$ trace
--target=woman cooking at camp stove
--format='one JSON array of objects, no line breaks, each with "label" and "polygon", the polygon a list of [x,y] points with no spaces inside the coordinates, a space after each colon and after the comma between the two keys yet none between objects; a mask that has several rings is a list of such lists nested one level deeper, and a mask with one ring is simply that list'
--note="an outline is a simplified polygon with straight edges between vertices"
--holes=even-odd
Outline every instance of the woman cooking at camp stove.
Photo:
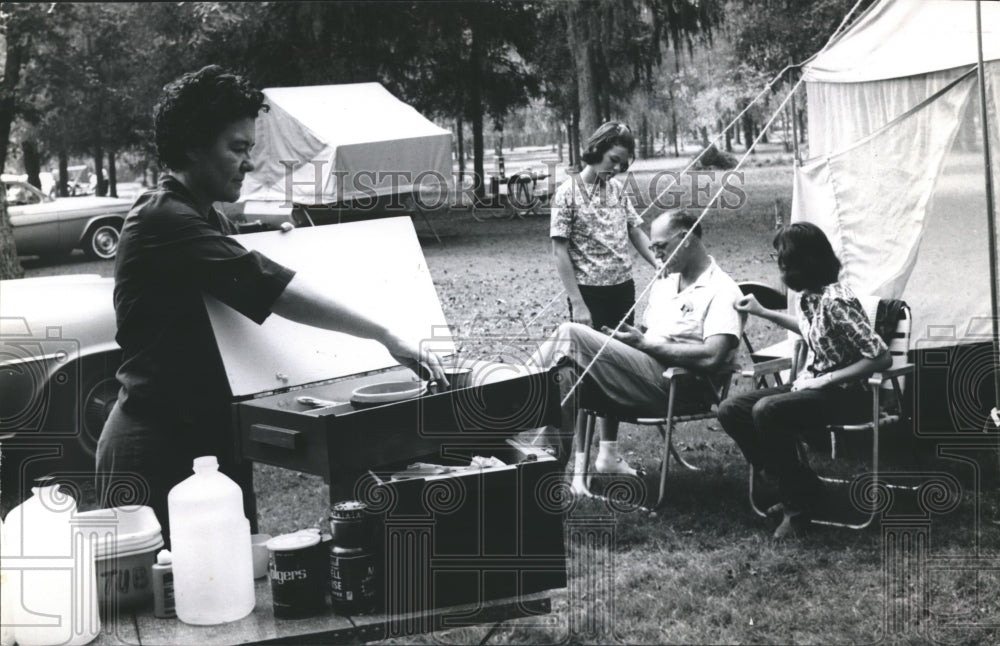
[{"label": "woman cooking at camp stove", "polygon": [[231,393],[202,296],[208,293],[260,325],[272,312],[297,323],[377,340],[402,364],[427,371],[427,377],[448,385],[437,355],[398,335],[386,325],[353,308],[257,251],[249,251],[228,236],[238,231],[212,204],[238,200],[245,175],[255,169],[249,155],[255,140],[255,121],[260,110],[268,110],[263,94],[240,77],[217,66],[208,66],[168,84],[154,110],[155,143],[160,160],[169,170],[157,187],[138,197],[126,219],[116,260],[114,300],[122,362],[117,375],[121,393],[104,427],[97,449],[98,494],[103,507],[147,502],[153,509],[168,537],[167,492],[189,474],[194,457],[217,455],[221,469],[247,491],[250,483],[250,462],[237,463],[230,425]]}]

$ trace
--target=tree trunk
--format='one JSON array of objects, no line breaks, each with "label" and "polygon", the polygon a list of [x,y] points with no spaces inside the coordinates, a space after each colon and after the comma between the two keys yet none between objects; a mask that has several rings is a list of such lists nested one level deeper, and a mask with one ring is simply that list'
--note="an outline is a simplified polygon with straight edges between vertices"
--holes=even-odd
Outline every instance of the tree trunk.
[{"label": "tree trunk", "polygon": [[556,139],[558,143],[557,148],[558,157],[557,158],[557,163],[563,163],[564,159],[563,147],[562,130],[561,124],[556,123]]},{"label": "tree trunk", "polygon": [[460,116],[456,121],[457,137],[457,150],[458,172],[458,180],[460,187],[464,181],[465,162],[464,143],[464,135],[463,120]]},{"label": "tree trunk", "polygon": [[[5,41],[6,54],[3,79],[0,83],[0,143],[0,171],[4,171],[11,128],[15,115],[15,89],[18,84],[27,46],[28,34],[18,34],[8,25]],[[23,270],[18,259],[6,204],[6,191],[0,190],[0,279],[19,278],[23,276]]]},{"label": "tree trunk", "polygon": [[709,145],[709,141],[707,127],[703,126],[699,127],[702,143],[702,148],[707,148]]},{"label": "tree trunk", "polygon": [[108,151],[108,173],[109,195],[114,198],[118,198],[117,189],[116,155],[114,151]]},{"label": "tree trunk", "polygon": [[643,114],[640,124],[640,136],[639,157],[642,159],[646,159],[650,157],[648,133],[648,121],[647,116]]},{"label": "tree trunk", "polygon": [[99,143],[95,148],[94,158],[95,166],[96,185],[95,194],[98,196],[103,197],[107,195],[107,186],[104,177],[104,171],[103,167],[104,163],[104,152],[102,147]]},{"label": "tree trunk", "polygon": [[67,186],[68,182],[68,153],[64,150],[60,150],[58,154],[58,174],[57,193],[59,197],[68,197],[68,190]]},{"label": "tree trunk", "polygon": [[783,148],[784,152],[788,153],[792,152],[792,127],[791,112],[790,108],[786,105],[783,111],[784,132],[783,139]]},{"label": "tree trunk", "polygon": [[590,43],[590,36],[588,26],[588,16],[590,5],[580,2],[570,2],[565,4],[568,42],[568,46],[573,58],[576,74],[579,117],[577,128],[580,133],[584,133],[589,137],[600,124],[600,106],[595,75],[594,53]]},{"label": "tree trunk", "polygon": [[[753,122],[748,110],[742,115],[741,123],[743,130],[743,135],[746,148],[749,149],[752,144],[754,139],[753,134]],[[741,102],[741,109],[745,110],[748,105],[748,101],[745,100]]]},{"label": "tree trunk", "polygon": [[18,83],[24,54],[18,34],[6,33],[6,56],[3,79],[0,83],[0,140],[6,143],[0,147],[0,170],[5,170],[7,151],[6,142],[9,142],[10,132],[15,115],[15,89]]},{"label": "tree trunk", "polygon": [[7,208],[6,191],[0,190],[0,279],[11,279],[23,277],[24,271],[19,261],[17,254]]},{"label": "tree trunk", "polygon": [[37,144],[32,138],[27,138],[21,143],[22,153],[22,158],[26,173],[28,177],[28,183],[37,188],[41,189],[40,173],[41,169],[40,162],[40,157]]},{"label": "tree trunk", "polygon": [[572,115],[571,118],[566,124],[565,132],[566,136],[567,156],[567,168],[573,168],[575,163],[575,151],[573,134]]},{"label": "tree trunk", "polygon": [[673,85],[671,84],[669,88],[668,96],[670,104],[670,122],[668,134],[673,148],[673,153],[674,157],[679,157],[678,128],[677,121],[676,106],[674,96]]},{"label": "tree trunk", "polygon": [[469,96],[472,120],[474,156],[474,195],[477,202],[482,203],[485,198],[484,150],[483,129],[483,112],[481,94],[481,52],[474,22],[471,31],[470,60]]},{"label": "tree trunk", "polygon": [[725,150],[728,154],[733,152],[732,141],[732,129],[728,127],[725,131]]}]

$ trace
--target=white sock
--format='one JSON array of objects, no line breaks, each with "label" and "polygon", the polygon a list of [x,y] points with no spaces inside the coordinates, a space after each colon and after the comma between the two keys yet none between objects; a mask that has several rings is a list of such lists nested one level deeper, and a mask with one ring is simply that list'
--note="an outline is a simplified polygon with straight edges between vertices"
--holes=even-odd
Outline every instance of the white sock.
[{"label": "white sock", "polygon": [[574,476],[582,477],[586,471],[585,452],[575,452],[574,469]]},{"label": "white sock", "polygon": [[599,445],[598,460],[603,461],[614,461],[619,457],[617,440],[611,441],[600,440]]}]

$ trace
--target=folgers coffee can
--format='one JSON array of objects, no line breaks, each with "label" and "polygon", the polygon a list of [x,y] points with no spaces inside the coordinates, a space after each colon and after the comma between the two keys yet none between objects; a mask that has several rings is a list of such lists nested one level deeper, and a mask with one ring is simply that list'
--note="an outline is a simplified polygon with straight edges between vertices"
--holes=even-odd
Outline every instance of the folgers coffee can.
[{"label": "folgers coffee can", "polygon": [[275,618],[297,618],[315,615],[326,611],[326,570],[318,532],[303,531],[271,538],[266,544],[271,555],[269,573],[272,595]]},{"label": "folgers coffee can", "polygon": [[368,544],[368,533],[365,519],[366,505],[357,501],[345,501],[332,505],[330,519],[332,539],[329,544],[329,578],[331,598],[335,613],[344,614],[358,614],[373,611],[377,596],[376,581],[376,563],[375,554]]}]

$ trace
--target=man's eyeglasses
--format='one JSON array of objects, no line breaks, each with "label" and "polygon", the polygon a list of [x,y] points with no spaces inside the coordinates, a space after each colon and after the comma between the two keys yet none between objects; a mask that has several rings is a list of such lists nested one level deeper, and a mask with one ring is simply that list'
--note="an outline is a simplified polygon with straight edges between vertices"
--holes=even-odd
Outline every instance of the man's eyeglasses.
[{"label": "man's eyeglasses", "polygon": [[655,253],[663,251],[669,248],[674,242],[687,234],[687,231],[679,231],[664,241],[658,242],[651,242],[648,246],[649,250]]},{"label": "man's eyeglasses", "polygon": [[780,257],[778,253],[776,252],[771,252],[769,255],[772,261],[778,261],[779,257]]}]

